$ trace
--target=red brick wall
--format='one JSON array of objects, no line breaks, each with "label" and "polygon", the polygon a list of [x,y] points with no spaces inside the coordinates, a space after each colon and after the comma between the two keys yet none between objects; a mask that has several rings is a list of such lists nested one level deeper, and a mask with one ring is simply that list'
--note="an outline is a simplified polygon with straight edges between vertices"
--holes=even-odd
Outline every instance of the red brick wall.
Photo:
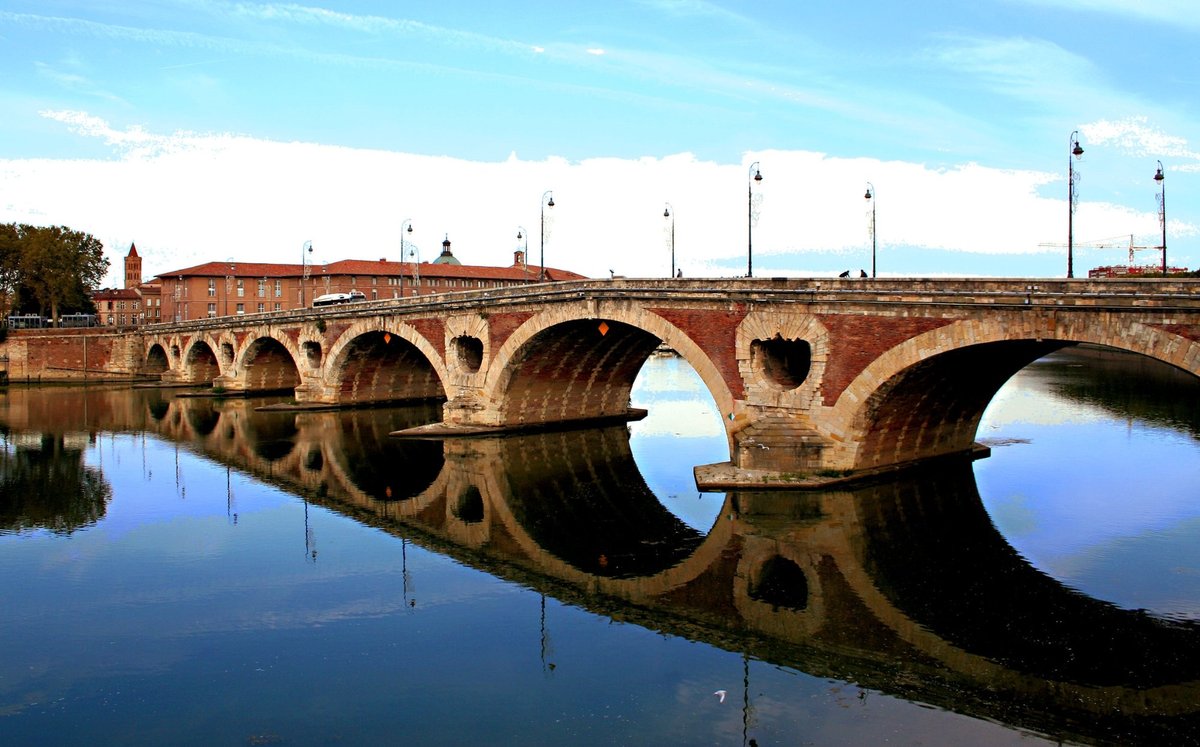
[{"label": "red brick wall", "polygon": [[533,316],[533,312],[511,312],[507,313],[490,314],[488,318],[491,352],[493,358],[515,330],[528,319]]},{"label": "red brick wall", "polygon": [[818,317],[830,334],[830,351],[822,383],[823,403],[828,406],[834,405],[841,394],[854,378],[883,353],[909,339],[934,329],[953,323],[954,319],[908,318],[866,315],[822,315]]}]

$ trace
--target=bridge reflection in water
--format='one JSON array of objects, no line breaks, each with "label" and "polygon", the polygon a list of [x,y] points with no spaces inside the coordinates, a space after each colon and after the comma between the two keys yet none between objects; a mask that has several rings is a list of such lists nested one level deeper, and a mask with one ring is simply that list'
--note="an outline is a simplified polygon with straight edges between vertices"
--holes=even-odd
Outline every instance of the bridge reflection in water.
[{"label": "bridge reflection in water", "polygon": [[473,566],[603,615],[747,654],[757,659],[1068,740],[1169,739],[1200,729],[1200,627],[1110,605],[1077,593],[1028,565],[996,531],[980,500],[969,462],[953,463],[897,481],[826,493],[729,493],[708,533],[697,532],[662,506],[637,470],[624,427],[463,441],[394,441],[387,432],[436,416],[425,409],[286,414],[253,412],[250,402],[177,399],[151,408],[153,429],[169,438],[190,441],[210,457],[294,490],[329,508]]},{"label": "bridge reflection in water", "polygon": [[[730,492],[706,533],[687,525],[661,503],[638,471],[625,427],[467,440],[400,441],[387,437],[391,431],[437,419],[437,407],[294,413],[255,411],[259,401],[174,398],[164,392],[15,390],[8,395],[4,426],[14,432],[37,427],[58,437],[31,439],[26,448],[58,448],[74,433],[104,431],[151,432],[398,538],[397,564],[408,541],[598,615],[711,645],[760,661],[1069,741],[1189,741],[1200,730],[1200,625],[1123,609],[1077,593],[1033,568],[997,532],[983,507],[969,462],[950,463],[894,481],[823,493]],[[62,520],[4,516],[7,529],[41,522],[68,531],[103,517],[106,492],[90,475],[83,522],[67,527]],[[6,491],[21,489],[7,474]]]}]

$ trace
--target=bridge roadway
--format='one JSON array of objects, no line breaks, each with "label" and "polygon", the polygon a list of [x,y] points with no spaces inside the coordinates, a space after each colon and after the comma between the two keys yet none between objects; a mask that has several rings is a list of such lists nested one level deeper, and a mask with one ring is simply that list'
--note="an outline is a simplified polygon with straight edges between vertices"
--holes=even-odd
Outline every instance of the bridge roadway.
[{"label": "bridge roadway", "polygon": [[453,436],[636,418],[629,395],[640,366],[662,343],[678,353],[699,373],[724,419],[731,461],[696,468],[701,487],[798,486],[858,478],[936,458],[980,454],[974,435],[987,403],[1011,375],[1035,359],[1067,344],[1091,343],[1144,354],[1200,376],[1200,280],[766,279],[633,280],[616,278],[465,292],[289,312],[149,326],[126,334],[130,373],[161,375],[163,382],[213,385],[229,392],[293,389],[299,407],[343,407],[422,399],[444,399],[441,422],[407,434]]}]

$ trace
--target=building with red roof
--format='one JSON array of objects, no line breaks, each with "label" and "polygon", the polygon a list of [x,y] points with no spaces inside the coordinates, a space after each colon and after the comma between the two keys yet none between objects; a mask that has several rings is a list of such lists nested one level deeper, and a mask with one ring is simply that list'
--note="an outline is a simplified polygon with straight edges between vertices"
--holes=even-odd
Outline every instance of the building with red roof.
[{"label": "building with red roof", "polygon": [[543,268],[527,265],[524,251],[515,251],[513,264],[507,267],[464,265],[452,256],[448,236],[442,244],[442,254],[432,262],[397,262],[347,259],[321,265],[238,262],[212,262],[159,274],[156,278],[161,285],[162,321],[174,321],[281,311],[310,307],[317,297],[333,293],[361,292],[368,300],[381,300],[466,290],[581,279],[586,277],[570,271],[546,267],[543,281],[539,279]]}]

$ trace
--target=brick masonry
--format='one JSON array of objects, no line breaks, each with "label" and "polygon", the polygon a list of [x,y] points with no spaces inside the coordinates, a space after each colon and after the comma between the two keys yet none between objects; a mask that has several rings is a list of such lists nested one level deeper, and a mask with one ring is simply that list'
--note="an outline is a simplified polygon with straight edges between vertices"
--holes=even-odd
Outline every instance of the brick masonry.
[{"label": "brick masonry", "polygon": [[[1003,381],[1028,361],[1068,342],[1094,343],[1147,355],[1200,375],[1200,282],[982,281],[822,281],[591,281],[503,291],[486,291],[310,311],[165,325],[125,333],[64,330],[62,334],[14,332],[4,347],[12,379],[80,379],[85,371],[128,377],[161,371],[165,380],[215,383],[231,389],[294,387],[298,403],[354,404],[397,399],[443,397],[445,426],[478,430],[608,417],[627,411],[632,383],[646,358],[661,341],[687,360],[705,382],[727,426],[732,466],[770,482],[782,473],[839,470],[868,471],[971,450],[979,416]],[[790,346],[806,352],[787,363],[805,368],[781,379],[772,351]]]}]

